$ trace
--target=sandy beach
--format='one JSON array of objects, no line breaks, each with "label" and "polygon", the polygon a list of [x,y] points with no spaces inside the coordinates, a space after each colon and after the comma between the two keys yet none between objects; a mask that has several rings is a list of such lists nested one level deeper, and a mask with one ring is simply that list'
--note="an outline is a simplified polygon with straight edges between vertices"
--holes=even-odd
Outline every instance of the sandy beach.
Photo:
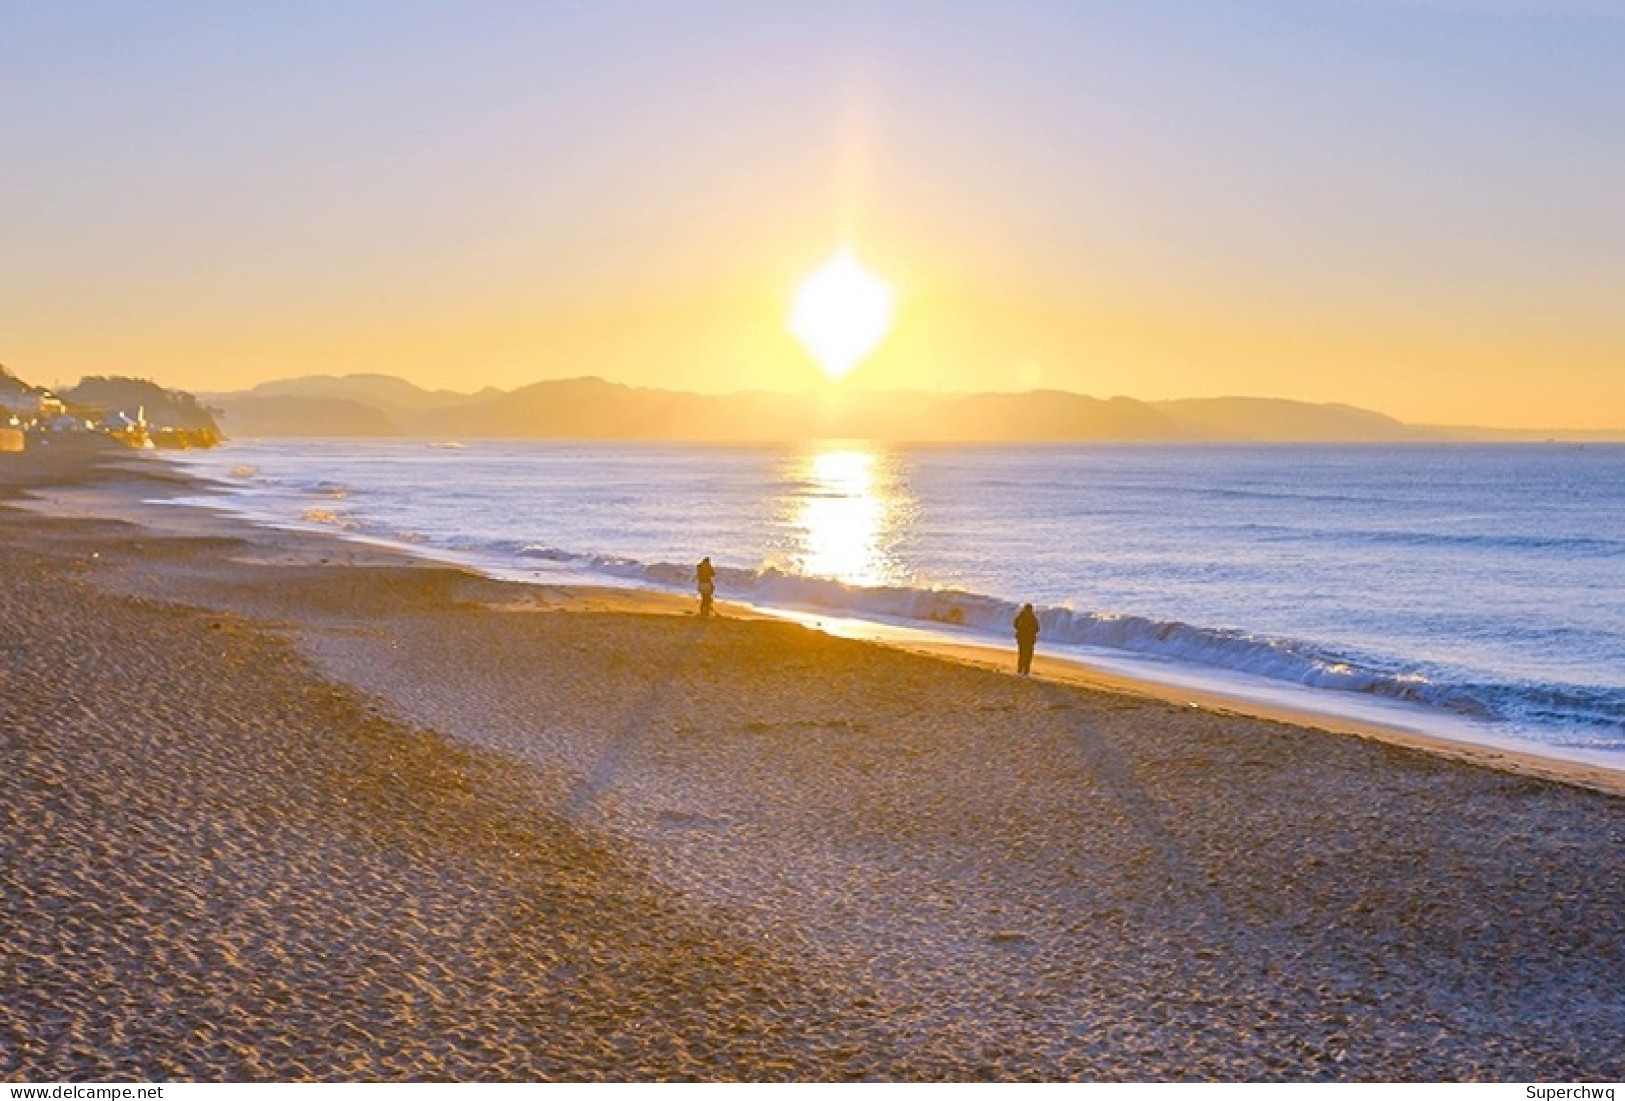
[{"label": "sandy beach", "polygon": [[1044,664],[1031,682],[985,666],[986,655],[914,653],[742,615],[702,623],[688,601],[620,592],[516,586],[327,537],[257,530],[202,511],[141,502],[187,487],[183,475],[149,455],[0,454],[0,786],[7,841],[0,877],[0,1074],[8,1080],[112,1079],[527,1080],[1621,1080],[1625,1070],[1625,797],[1599,770],[1286,722],[1128,684],[1093,684]]}]

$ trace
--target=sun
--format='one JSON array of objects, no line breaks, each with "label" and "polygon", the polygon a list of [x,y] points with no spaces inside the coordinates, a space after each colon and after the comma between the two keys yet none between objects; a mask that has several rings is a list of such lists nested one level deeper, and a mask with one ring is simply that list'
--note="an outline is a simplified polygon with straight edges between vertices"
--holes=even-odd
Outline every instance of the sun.
[{"label": "sun", "polygon": [[826,263],[807,277],[797,289],[788,320],[789,330],[810,357],[817,361],[831,380],[839,380],[855,368],[880,345],[892,327],[895,301],[895,290],[868,269],[846,248],[842,248]]}]

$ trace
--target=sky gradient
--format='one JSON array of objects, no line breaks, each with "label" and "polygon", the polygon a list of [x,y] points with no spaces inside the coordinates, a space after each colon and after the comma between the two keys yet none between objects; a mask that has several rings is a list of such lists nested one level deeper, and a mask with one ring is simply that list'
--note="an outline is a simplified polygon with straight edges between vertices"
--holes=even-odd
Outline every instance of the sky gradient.
[{"label": "sky gradient", "polygon": [[848,385],[959,390],[1053,388],[1150,399],[1241,394],[1353,403],[1417,422],[1565,428],[1625,428],[1625,5],[1504,0],[812,4],[698,3],[6,3],[0,10],[0,362],[34,382],[124,372],[195,390],[228,390],[295,374],[377,371],[460,391],[593,373],[630,384],[701,390],[800,389],[822,378],[785,329],[795,285],[845,243],[897,289],[898,328]]}]

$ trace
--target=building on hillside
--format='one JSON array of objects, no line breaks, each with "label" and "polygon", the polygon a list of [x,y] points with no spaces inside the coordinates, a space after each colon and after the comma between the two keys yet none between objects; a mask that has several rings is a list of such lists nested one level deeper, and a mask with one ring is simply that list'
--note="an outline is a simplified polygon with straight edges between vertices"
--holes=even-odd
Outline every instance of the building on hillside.
[{"label": "building on hillside", "polygon": [[137,413],[133,416],[121,410],[108,414],[102,422],[102,430],[110,437],[132,447],[150,450],[153,446],[145,414],[145,406],[137,408]]}]

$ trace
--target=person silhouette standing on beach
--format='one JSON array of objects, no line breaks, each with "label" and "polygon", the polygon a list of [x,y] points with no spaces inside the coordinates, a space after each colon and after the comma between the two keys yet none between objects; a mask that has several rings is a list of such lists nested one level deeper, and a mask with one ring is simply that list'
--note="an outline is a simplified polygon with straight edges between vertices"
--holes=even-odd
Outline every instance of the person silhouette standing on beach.
[{"label": "person silhouette standing on beach", "polygon": [[702,618],[709,618],[712,612],[713,597],[715,588],[715,570],[708,556],[705,556],[696,567],[696,575],[697,587],[700,598],[700,606],[699,613]]},{"label": "person silhouette standing on beach", "polygon": [[1040,630],[1039,621],[1031,603],[1026,603],[1012,621],[1018,646],[1018,675],[1029,676],[1035,647]]}]

